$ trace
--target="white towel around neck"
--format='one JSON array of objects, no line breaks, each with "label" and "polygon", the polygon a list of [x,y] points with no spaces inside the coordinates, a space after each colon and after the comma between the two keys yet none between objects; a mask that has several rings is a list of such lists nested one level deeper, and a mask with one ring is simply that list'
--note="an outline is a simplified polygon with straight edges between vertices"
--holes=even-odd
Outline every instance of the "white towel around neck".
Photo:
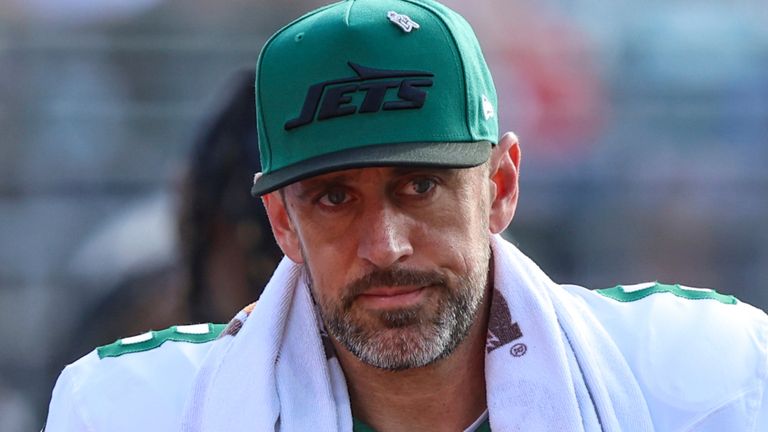
[{"label": "white towel around neck", "polygon": [[[495,431],[585,431],[648,432],[653,428],[645,401],[635,379],[621,354],[592,314],[581,302],[551,280],[530,260],[511,244],[497,235],[493,236],[494,284],[486,359],[486,388],[491,429]],[[185,432],[324,431],[352,431],[352,415],[344,375],[336,357],[326,354],[318,318],[300,266],[284,258],[251,313],[240,312],[215,344],[198,373],[183,416],[181,430]]]}]

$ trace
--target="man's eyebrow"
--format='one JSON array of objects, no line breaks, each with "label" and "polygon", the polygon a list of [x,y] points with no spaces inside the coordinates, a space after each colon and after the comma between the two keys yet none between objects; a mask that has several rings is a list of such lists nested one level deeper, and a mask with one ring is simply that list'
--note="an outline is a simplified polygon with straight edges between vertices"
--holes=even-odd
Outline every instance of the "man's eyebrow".
[{"label": "man's eyebrow", "polygon": [[[345,172],[338,172],[324,175],[318,178],[312,178],[306,179],[292,186],[294,189],[294,195],[301,200],[305,200],[319,192],[337,186],[342,186],[356,181],[355,175]],[[395,166],[391,168],[393,176],[398,177],[416,174],[435,174],[448,179],[452,179],[458,176],[462,169],[458,168],[451,168],[428,166]]]},{"label": "man's eyebrow", "polygon": [[304,200],[320,191],[327,189],[330,187],[341,185],[350,181],[350,175],[342,173],[335,175],[325,176],[321,178],[311,178],[298,183],[295,186],[295,194],[297,198]]},{"label": "man's eyebrow", "polygon": [[438,174],[442,176],[451,178],[457,176],[460,170],[455,168],[438,167],[426,166],[405,166],[403,167],[393,167],[393,174],[397,176],[403,176],[418,173],[429,173]]}]

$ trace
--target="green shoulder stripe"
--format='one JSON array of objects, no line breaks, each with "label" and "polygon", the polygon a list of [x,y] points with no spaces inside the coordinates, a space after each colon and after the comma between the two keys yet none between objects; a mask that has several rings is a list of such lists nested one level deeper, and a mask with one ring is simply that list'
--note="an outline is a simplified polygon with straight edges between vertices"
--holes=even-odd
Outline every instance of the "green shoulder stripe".
[{"label": "green shoulder stripe", "polygon": [[117,357],[126,354],[146,351],[154,349],[159,347],[167,341],[195,343],[204,343],[216,339],[226,326],[226,324],[216,324],[209,323],[203,324],[173,326],[164,330],[156,331],[150,331],[140,335],[121,339],[111,344],[97,348],[97,352],[100,359],[108,357]]},{"label": "green shoulder stripe", "polygon": [[705,289],[685,287],[678,284],[672,285],[664,284],[658,283],[638,289],[627,290],[625,287],[620,285],[612,288],[601,289],[595,290],[600,294],[606,297],[622,302],[633,302],[657,293],[669,293],[682,298],[693,300],[715,300],[725,304],[737,304],[737,299],[730,295],[723,295],[711,289]]}]

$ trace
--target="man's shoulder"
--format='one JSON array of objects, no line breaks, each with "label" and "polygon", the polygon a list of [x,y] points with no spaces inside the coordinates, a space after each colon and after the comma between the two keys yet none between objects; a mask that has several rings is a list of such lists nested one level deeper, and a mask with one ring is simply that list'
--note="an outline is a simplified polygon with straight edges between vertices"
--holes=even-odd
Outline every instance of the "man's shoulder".
[{"label": "man's shoulder", "polygon": [[576,286],[566,286],[567,291],[589,308],[623,355],[646,396],[651,412],[670,414],[670,427],[678,420],[696,412],[703,421],[718,421],[718,416],[748,419],[752,416],[737,414],[760,406],[768,375],[768,317],[763,311],[728,295],[724,295],[712,290],[653,282],[591,291]]},{"label": "man's shoulder", "polygon": [[627,331],[632,334],[645,330],[667,328],[669,332],[662,332],[660,336],[684,333],[690,336],[694,336],[706,330],[710,337],[722,336],[727,338],[735,332],[768,333],[768,316],[761,310],[739,300],[733,296],[722,294],[712,289],[690,287],[678,284],[667,284],[656,282],[649,282],[635,285],[621,285],[609,288],[590,290],[581,287],[568,285],[564,286],[570,293],[584,302],[605,326],[607,330]]},{"label": "man's shoulder", "polygon": [[636,350],[643,354],[663,357],[665,352],[682,353],[687,352],[713,354],[718,351],[716,358],[695,358],[701,364],[708,361],[719,364],[730,359],[742,365],[745,354],[750,354],[765,357],[768,353],[768,316],[761,310],[730,296],[707,289],[651,282],[637,285],[622,285],[605,289],[589,290],[574,286],[564,286],[570,293],[581,300],[591,311],[621,348]]},{"label": "man's shoulder", "polygon": [[178,420],[198,369],[211,347],[226,326],[218,324],[176,325],[164,330],[146,332],[140,335],[124,338],[113,343],[96,349],[65,368],[57,381],[50,404],[47,430],[76,430],[80,427],[90,430],[172,430]]}]

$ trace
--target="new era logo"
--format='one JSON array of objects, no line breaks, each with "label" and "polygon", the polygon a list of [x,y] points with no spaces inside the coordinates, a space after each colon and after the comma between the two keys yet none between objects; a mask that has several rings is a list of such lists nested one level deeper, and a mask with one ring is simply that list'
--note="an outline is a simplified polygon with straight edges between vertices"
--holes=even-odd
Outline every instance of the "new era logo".
[{"label": "new era logo", "polygon": [[484,118],[485,120],[489,120],[495,116],[495,110],[493,105],[485,95],[483,95],[481,100]]}]

